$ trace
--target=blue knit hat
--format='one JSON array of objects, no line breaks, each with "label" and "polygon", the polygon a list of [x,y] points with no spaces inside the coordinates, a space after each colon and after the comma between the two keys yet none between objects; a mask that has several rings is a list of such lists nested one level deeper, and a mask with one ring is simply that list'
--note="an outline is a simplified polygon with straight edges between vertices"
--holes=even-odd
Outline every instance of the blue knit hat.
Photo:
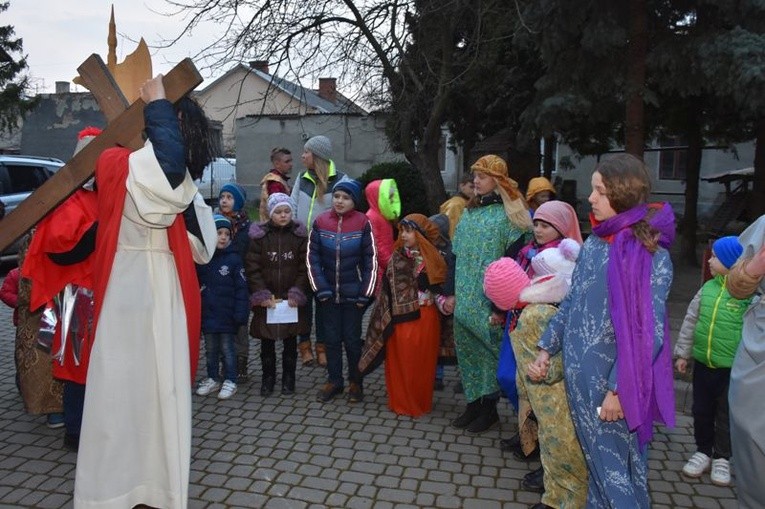
[{"label": "blue knit hat", "polygon": [[231,194],[234,198],[234,202],[233,211],[237,212],[242,209],[247,199],[246,192],[242,187],[235,183],[228,183],[221,187],[220,194],[227,192]]},{"label": "blue knit hat", "polygon": [[224,216],[219,214],[214,214],[214,218],[216,229],[225,228],[232,232],[232,224],[230,220]]},{"label": "blue knit hat", "polygon": [[359,182],[355,180],[350,179],[346,179],[340,181],[336,183],[332,190],[333,193],[338,190],[343,191],[349,194],[353,201],[355,206],[358,207],[360,204],[362,188]]},{"label": "blue knit hat", "polygon": [[712,249],[714,254],[727,269],[730,269],[736,262],[743,252],[743,247],[736,236],[728,236],[717,239],[713,244]]}]

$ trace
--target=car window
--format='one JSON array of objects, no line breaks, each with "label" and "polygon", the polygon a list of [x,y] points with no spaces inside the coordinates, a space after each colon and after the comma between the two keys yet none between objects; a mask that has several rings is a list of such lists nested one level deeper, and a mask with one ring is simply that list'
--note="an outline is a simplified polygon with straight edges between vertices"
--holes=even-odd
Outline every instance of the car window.
[{"label": "car window", "polygon": [[24,165],[9,165],[5,165],[9,175],[12,193],[18,193],[31,192],[38,188],[47,179],[48,174],[43,167]]}]

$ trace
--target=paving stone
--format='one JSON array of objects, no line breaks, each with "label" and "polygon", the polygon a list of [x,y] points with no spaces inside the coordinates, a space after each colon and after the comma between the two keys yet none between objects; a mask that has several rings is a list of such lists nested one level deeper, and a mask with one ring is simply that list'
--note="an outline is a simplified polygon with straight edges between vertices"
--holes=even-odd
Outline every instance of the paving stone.
[{"label": "paving stone", "polygon": [[436,507],[446,509],[457,509],[461,507],[463,502],[461,497],[453,496],[440,495],[436,497],[435,504]]},{"label": "paving stone", "polygon": [[378,491],[377,498],[378,500],[406,504],[414,502],[417,496],[417,492],[399,489],[382,488]]},{"label": "paving stone", "polygon": [[347,509],[369,509],[374,506],[374,502],[372,499],[360,497],[353,497],[348,499],[347,504]]},{"label": "paving stone", "polygon": [[[255,354],[260,343],[256,339],[250,366],[253,383],[240,385],[238,395],[224,403],[212,398],[193,397],[193,428],[189,502],[190,509],[292,508],[406,509],[410,507],[522,509],[539,502],[540,495],[520,490],[520,479],[539,462],[523,463],[498,450],[497,440],[515,433],[515,418],[505,404],[499,409],[504,428],[473,437],[450,427],[450,421],[464,409],[464,397],[452,394],[458,376],[454,367],[446,368],[447,391],[435,394],[433,413],[417,419],[397,416],[388,410],[382,369],[367,376],[367,397],[364,405],[350,405],[341,397],[323,406],[314,400],[316,388],[325,381],[325,369],[298,367],[297,395],[289,398],[259,396],[260,367]],[[60,431],[47,429],[43,418],[26,414],[13,384],[13,342],[0,342],[0,507],[70,508],[74,481],[76,454],[62,449]],[[736,509],[735,489],[711,486],[706,475],[702,481],[685,479],[678,473],[695,448],[691,416],[679,412],[675,429],[658,427],[649,454],[649,486],[654,508],[716,507]],[[695,276],[685,303],[670,295],[670,315],[678,328],[698,281]],[[0,337],[12,337],[9,308],[0,308]],[[676,380],[678,408],[690,401],[690,384]]]},{"label": "paving stone", "polygon": [[31,491],[25,496],[19,500],[19,504],[25,507],[37,507],[42,500],[46,498],[49,494],[45,492],[34,490],[36,491]]}]

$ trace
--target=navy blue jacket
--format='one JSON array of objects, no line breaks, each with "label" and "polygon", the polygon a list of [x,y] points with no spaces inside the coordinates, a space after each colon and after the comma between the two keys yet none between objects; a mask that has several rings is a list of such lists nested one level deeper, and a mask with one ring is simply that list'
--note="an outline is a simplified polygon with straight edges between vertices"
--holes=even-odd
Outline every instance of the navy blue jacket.
[{"label": "navy blue jacket", "polygon": [[202,333],[236,333],[239,326],[246,324],[249,316],[249,293],[242,260],[233,243],[224,249],[217,249],[211,261],[207,264],[196,266],[201,288],[202,310]]},{"label": "navy blue jacket", "polygon": [[322,301],[331,298],[334,303],[352,302],[366,304],[373,295],[377,276],[377,253],[370,222],[364,213],[353,210],[341,216],[331,209],[317,216],[310,233],[308,251],[309,280],[318,300]]}]

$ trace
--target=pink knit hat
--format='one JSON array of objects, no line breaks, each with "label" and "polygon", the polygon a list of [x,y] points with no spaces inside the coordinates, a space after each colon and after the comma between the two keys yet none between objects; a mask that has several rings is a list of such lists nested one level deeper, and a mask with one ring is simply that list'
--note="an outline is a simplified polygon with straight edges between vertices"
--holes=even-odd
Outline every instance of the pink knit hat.
[{"label": "pink knit hat", "polygon": [[573,239],[580,244],[583,244],[578,218],[575,211],[571,205],[565,202],[557,200],[553,200],[544,203],[538,207],[534,213],[533,220],[541,220],[552,225],[563,237]]},{"label": "pink knit hat", "polygon": [[522,290],[531,284],[528,276],[520,266],[511,258],[507,257],[503,257],[491,263],[487,268],[484,275],[484,292],[487,298],[496,305],[499,309],[506,310],[512,309],[517,305],[519,296]]}]

